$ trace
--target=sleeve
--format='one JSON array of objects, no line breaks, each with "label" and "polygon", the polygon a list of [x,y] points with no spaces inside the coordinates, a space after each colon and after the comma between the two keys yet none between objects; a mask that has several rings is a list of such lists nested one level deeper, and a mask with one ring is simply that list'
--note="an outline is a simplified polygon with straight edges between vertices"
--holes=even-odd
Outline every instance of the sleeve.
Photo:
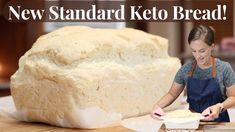
[{"label": "sleeve", "polygon": [[235,84],[235,75],[234,71],[229,63],[226,63],[226,66],[224,70],[224,80],[223,81],[226,88],[231,86]]},{"label": "sleeve", "polygon": [[188,64],[186,64],[182,66],[178,71],[175,76],[174,81],[177,83],[181,84],[185,86],[186,85],[186,81],[188,70]]}]

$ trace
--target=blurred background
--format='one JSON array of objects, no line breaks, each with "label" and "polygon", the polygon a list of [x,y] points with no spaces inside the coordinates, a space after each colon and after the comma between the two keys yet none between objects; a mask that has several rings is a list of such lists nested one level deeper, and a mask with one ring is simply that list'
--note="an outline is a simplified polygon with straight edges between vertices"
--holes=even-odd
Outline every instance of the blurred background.
[{"label": "blurred background", "polygon": [[[191,29],[194,25],[204,24],[212,26],[216,32],[216,38],[217,48],[213,55],[220,58],[220,59],[228,61],[232,66],[235,70],[235,13],[230,15],[234,18],[229,21],[193,21],[187,22],[183,21],[175,22],[100,22],[91,22],[93,23],[85,22],[71,22],[73,23],[65,22],[16,22],[12,23],[6,20],[3,15],[2,10],[3,6],[10,0],[0,0],[0,96],[5,96],[10,94],[9,86],[10,76],[15,73],[18,68],[18,60],[26,51],[30,49],[38,37],[42,35],[57,29],[64,26],[73,25],[82,25],[89,26],[95,28],[122,28],[126,27],[138,29],[149,33],[161,36],[169,40],[169,56],[177,57],[181,60],[182,64],[191,59],[192,57],[187,41],[188,34]],[[235,5],[235,1],[231,0],[229,4]],[[235,9],[233,5],[233,12],[235,12]]]}]

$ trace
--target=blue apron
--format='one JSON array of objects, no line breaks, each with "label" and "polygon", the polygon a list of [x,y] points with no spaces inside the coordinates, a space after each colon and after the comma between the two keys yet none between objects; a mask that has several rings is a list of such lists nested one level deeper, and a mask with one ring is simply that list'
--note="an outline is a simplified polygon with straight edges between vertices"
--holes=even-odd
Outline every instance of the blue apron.
[{"label": "blue apron", "polygon": [[[192,67],[188,74],[187,89],[187,101],[189,104],[189,109],[196,112],[201,113],[208,107],[224,101],[220,88],[220,86],[216,78],[216,67],[215,60],[213,57],[212,66],[212,78],[204,79],[199,79],[195,78],[192,76],[195,69],[196,63],[196,61],[193,62]],[[230,122],[229,116],[227,110],[223,112],[221,112],[218,119],[213,120],[213,122]]]}]

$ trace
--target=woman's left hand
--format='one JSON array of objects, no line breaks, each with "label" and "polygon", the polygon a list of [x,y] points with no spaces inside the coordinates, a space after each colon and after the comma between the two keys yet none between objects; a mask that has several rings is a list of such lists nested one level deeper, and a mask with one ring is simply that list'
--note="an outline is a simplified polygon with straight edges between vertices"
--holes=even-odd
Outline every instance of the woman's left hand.
[{"label": "woman's left hand", "polygon": [[202,114],[205,118],[201,120],[206,121],[210,121],[214,120],[218,118],[221,110],[220,106],[217,104],[212,106],[211,106],[206,109],[202,112]]}]

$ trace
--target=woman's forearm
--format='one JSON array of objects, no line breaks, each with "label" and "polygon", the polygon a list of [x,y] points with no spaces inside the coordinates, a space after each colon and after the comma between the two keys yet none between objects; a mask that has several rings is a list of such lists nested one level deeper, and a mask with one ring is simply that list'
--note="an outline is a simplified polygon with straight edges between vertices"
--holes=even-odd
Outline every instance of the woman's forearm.
[{"label": "woman's forearm", "polygon": [[164,108],[168,106],[172,103],[174,102],[177,97],[175,97],[171,94],[169,92],[163,96],[156,104],[156,106],[158,106],[162,108]]},{"label": "woman's forearm", "polygon": [[173,82],[173,83],[170,90],[156,103],[154,107],[157,108],[155,107],[159,107],[164,108],[168,106],[176,100],[176,99],[181,93],[183,91],[184,85],[176,83],[177,82]]},{"label": "woman's forearm", "polygon": [[223,103],[222,103],[225,110],[234,106],[235,106],[235,97],[233,96],[228,97]]},{"label": "woman's forearm", "polygon": [[235,106],[235,85],[233,85],[227,88],[227,93],[226,93],[228,97],[223,103],[222,101],[222,104],[225,110],[226,109],[230,108],[234,106]]}]

